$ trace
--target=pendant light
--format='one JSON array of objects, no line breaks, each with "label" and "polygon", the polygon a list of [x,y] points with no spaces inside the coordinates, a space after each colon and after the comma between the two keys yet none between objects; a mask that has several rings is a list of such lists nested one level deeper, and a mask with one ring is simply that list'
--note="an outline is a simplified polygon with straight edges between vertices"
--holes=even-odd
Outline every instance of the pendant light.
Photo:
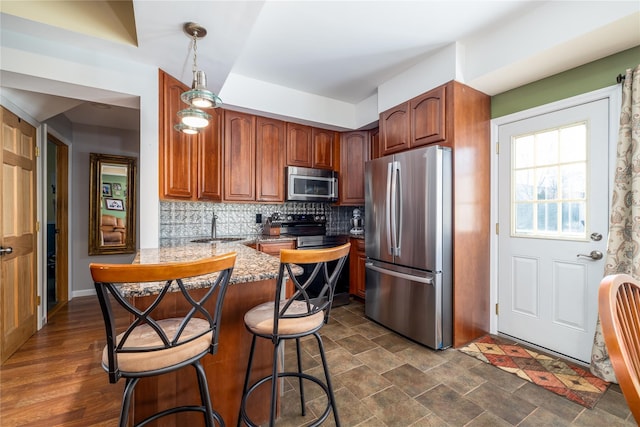
[{"label": "pendant light", "polygon": [[211,116],[200,109],[218,108],[222,102],[218,96],[206,88],[206,77],[205,72],[197,69],[197,40],[206,36],[207,32],[205,28],[193,22],[189,22],[184,24],[183,28],[186,34],[193,38],[193,75],[192,88],[181,94],[181,100],[189,106],[177,113],[180,123],[174,126],[174,129],[186,134],[195,134],[207,126],[208,126]]}]

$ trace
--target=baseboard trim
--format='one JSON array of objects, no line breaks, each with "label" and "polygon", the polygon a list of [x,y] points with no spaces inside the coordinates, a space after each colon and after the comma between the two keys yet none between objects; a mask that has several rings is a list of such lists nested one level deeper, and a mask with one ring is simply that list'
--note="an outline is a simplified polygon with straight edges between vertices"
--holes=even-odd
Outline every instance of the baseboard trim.
[{"label": "baseboard trim", "polygon": [[96,292],[95,289],[88,289],[84,290],[72,291],[72,298],[88,296],[96,296]]}]

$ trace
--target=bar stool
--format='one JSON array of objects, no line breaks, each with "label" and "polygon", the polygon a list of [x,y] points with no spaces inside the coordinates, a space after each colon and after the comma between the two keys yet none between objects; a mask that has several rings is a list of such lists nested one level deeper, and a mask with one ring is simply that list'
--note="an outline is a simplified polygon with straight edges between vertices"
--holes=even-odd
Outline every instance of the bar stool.
[{"label": "bar stool", "polygon": [[[167,415],[188,411],[203,412],[206,427],[214,427],[216,422],[221,426],[225,425],[221,416],[212,408],[207,381],[201,360],[206,354],[215,354],[218,346],[219,326],[224,298],[231,274],[235,264],[236,252],[196,261],[160,264],[90,264],[90,269],[100,304],[105,324],[107,342],[102,355],[102,367],[108,372],[110,383],[116,383],[121,377],[126,379],[120,414],[119,427],[127,426],[131,399],[136,385],[141,378],[173,372],[189,365],[194,367],[197,375],[201,404],[180,406],[163,410],[140,421],[136,426],[140,426]],[[182,318],[158,319],[155,311],[167,294],[181,294],[186,313]],[[153,303],[144,309],[136,308],[126,296],[125,288],[147,282],[157,295]],[[199,300],[190,294],[182,279],[205,275],[202,279],[209,282],[208,289]],[[125,327],[117,327],[112,306],[113,300],[130,314],[132,322]],[[215,312],[210,313],[204,304],[215,294]]]},{"label": "bar stool", "polygon": [[[249,417],[247,410],[247,402],[251,394],[261,385],[271,381],[270,421],[269,426],[275,425],[278,379],[284,377],[297,377],[299,382],[301,411],[302,415],[306,415],[303,380],[311,381],[320,386],[327,396],[328,402],[323,414],[309,426],[318,426],[326,420],[332,409],[336,426],[340,426],[339,418],[322,340],[319,330],[328,322],[336,284],[339,275],[349,254],[350,243],[333,248],[310,250],[281,250],[278,282],[274,301],[261,304],[248,311],[244,318],[245,326],[253,336],[243,390],[238,425],[257,426]],[[259,379],[249,386],[250,376],[257,337],[271,340],[274,345],[271,375]],[[313,335],[317,342],[326,380],[303,373],[300,354],[300,338]],[[278,364],[280,345],[284,340],[296,340],[297,372],[279,372]],[[293,272],[297,266],[306,264],[315,265],[309,277],[300,282]],[[287,278],[293,283],[293,294],[287,299],[282,298],[282,285]],[[308,292],[312,286],[314,290],[319,289],[319,295],[311,297]]]}]

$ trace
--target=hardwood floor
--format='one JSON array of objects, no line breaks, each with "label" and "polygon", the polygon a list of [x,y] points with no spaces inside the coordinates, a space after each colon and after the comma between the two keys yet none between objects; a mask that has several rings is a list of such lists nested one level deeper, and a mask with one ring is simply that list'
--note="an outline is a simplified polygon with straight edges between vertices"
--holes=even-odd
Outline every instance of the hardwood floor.
[{"label": "hardwood floor", "polygon": [[[437,352],[411,342],[365,319],[363,305],[352,301],[349,305],[332,309],[332,320],[322,330],[343,427],[491,426],[626,426],[636,425],[617,384],[612,385],[593,410],[588,409],[453,349]],[[116,426],[124,383],[110,384],[99,362],[105,341],[103,324],[96,297],[73,298],[62,309],[0,368],[0,426],[64,427]],[[284,398],[282,418],[277,424],[282,427],[298,427],[306,424],[304,417],[300,417],[297,397]],[[319,362],[313,346],[303,344],[304,369],[317,370]],[[313,388],[308,387],[308,413],[323,408],[322,398],[313,398]],[[123,311],[118,320],[126,324],[128,317]],[[284,393],[295,392],[295,385]],[[335,425],[331,418],[325,425]]]},{"label": "hardwood floor", "polygon": [[[105,344],[105,333],[97,297],[74,298],[52,317],[47,325],[30,338],[0,369],[0,425],[4,427],[21,426],[113,426],[117,424],[124,381],[110,385],[107,375],[100,365],[101,352]],[[123,313],[121,317],[125,323],[128,317]]]}]

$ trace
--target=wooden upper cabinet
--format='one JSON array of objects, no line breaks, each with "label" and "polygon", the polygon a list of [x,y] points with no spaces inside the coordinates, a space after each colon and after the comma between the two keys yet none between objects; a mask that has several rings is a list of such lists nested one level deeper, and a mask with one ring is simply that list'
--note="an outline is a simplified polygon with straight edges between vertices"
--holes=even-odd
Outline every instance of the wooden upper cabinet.
[{"label": "wooden upper cabinet", "polygon": [[285,142],[285,123],[282,121],[257,116],[256,124],[256,201],[267,202],[276,202],[280,203],[284,202],[284,164]]},{"label": "wooden upper cabinet", "polygon": [[173,127],[178,121],[177,112],[185,108],[186,104],[181,101],[180,95],[190,88],[181,82],[160,69],[159,76],[160,111],[159,116],[159,179],[160,199],[196,200],[221,200],[221,170],[220,166],[221,152],[221,114],[218,110],[208,111],[212,116],[211,122],[205,130],[196,135],[187,135],[177,131]]},{"label": "wooden upper cabinet", "polygon": [[312,128],[312,146],[313,150],[312,163],[312,167],[317,168],[334,170],[334,151],[336,147],[338,139],[338,132],[316,128]]},{"label": "wooden upper cabinet", "polygon": [[385,155],[405,150],[410,148],[410,133],[409,129],[410,119],[409,102],[407,101],[380,114],[380,128],[381,154]]},{"label": "wooden upper cabinet", "polygon": [[160,70],[159,74],[160,94],[159,130],[160,140],[159,152],[160,198],[170,198],[191,199],[194,195],[194,178],[192,174],[192,163],[196,155],[193,142],[195,138],[177,131],[173,127],[177,120],[177,112],[181,109],[183,104],[180,98],[181,93],[189,89],[186,85]]},{"label": "wooden upper cabinet", "polygon": [[447,140],[446,99],[446,86],[441,86],[410,100],[410,130],[411,136],[410,143],[411,147],[415,147],[435,143],[441,143]]},{"label": "wooden upper cabinet", "polygon": [[222,110],[215,109],[207,111],[212,117],[209,126],[197,136],[197,196],[198,200],[222,201],[222,118],[223,114]]},{"label": "wooden upper cabinet", "polygon": [[364,188],[364,175],[365,163],[369,158],[369,149],[370,143],[368,131],[355,131],[342,133],[340,147],[339,195],[339,200],[338,204],[345,206],[363,206],[365,201]]},{"label": "wooden upper cabinet", "polygon": [[255,201],[255,165],[256,145],[255,130],[256,116],[248,114],[225,110],[224,119],[224,201]]},{"label": "wooden upper cabinet", "polygon": [[286,123],[286,142],[287,146],[286,151],[287,166],[313,167],[312,127],[293,123]]},{"label": "wooden upper cabinet", "polygon": [[381,151],[380,139],[380,135],[379,128],[375,128],[370,131],[370,158],[373,159],[378,158],[382,156]]},{"label": "wooden upper cabinet", "polygon": [[380,150],[379,155],[386,155],[429,144],[438,143],[442,145],[449,145],[452,137],[450,129],[453,123],[447,116],[447,91],[451,84],[446,84],[416,97],[380,114]]}]

